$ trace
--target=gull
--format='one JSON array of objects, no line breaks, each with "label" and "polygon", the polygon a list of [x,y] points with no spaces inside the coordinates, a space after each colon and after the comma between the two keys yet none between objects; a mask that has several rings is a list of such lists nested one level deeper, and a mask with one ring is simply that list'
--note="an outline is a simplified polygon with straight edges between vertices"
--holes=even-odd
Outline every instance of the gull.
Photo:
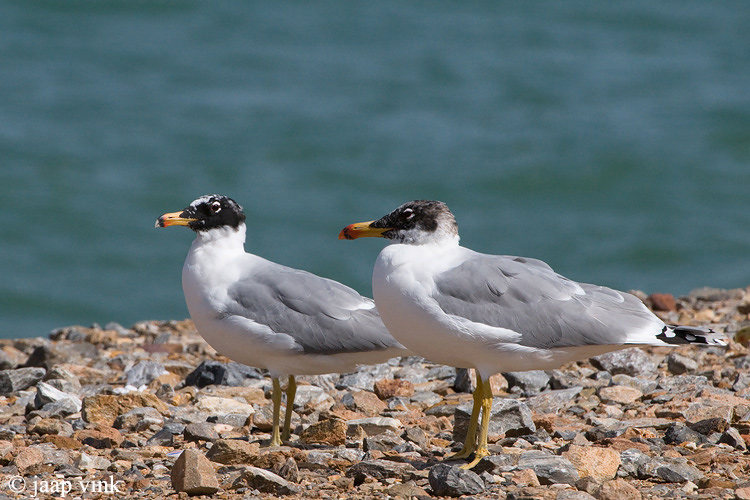
[{"label": "gull", "polygon": [[[449,459],[469,458],[474,452],[474,460],[461,467],[470,469],[488,454],[487,437],[492,398],[488,377],[499,372],[554,369],[565,363],[636,345],[670,345],[691,343],[726,345],[718,333],[693,327],[667,325],[655,315],[635,296],[605,287],[575,282],[556,273],[543,261],[528,258],[482,254],[460,246],[456,220],[444,202],[418,200],[404,204],[379,220],[349,225],[341,231],[339,238],[382,237],[391,241],[377,256],[372,279],[373,296],[383,321],[395,338],[414,353],[438,363],[477,370],[477,384],[469,427],[463,448]],[[480,411],[483,415],[478,444],[476,437]]]},{"label": "gull", "polygon": [[[316,374],[351,371],[359,364],[381,363],[393,357],[409,354],[388,332],[380,319],[373,301],[341,283],[300,270],[287,267],[245,252],[246,218],[241,206],[230,198],[220,195],[206,195],[197,199],[181,212],[167,213],[157,218],[156,227],[186,226],[196,233],[182,269],[182,283],[187,307],[199,333],[217,351],[238,362],[268,370],[273,383],[273,428],[270,446],[276,446],[289,439],[293,403],[296,392],[295,375]],[[283,432],[279,433],[281,390],[279,376],[288,375],[287,400]]]}]

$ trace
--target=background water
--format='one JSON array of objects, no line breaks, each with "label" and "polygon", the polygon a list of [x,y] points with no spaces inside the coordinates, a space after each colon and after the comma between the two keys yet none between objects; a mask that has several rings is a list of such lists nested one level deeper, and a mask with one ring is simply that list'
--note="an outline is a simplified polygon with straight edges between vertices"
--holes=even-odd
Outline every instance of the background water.
[{"label": "background water", "polygon": [[201,194],[217,192],[233,196],[249,213],[247,249],[276,261],[338,279],[369,295],[372,264],[383,244],[382,240],[337,241],[338,231],[347,223],[380,217],[402,202],[421,197],[447,201],[458,218],[463,244],[479,251],[539,257],[570,278],[617,287],[683,294],[698,286],[744,287],[750,284],[750,11],[744,1],[620,2],[352,1],[10,0],[0,3],[0,309],[0,337],[38,336],[62,325],[186,318],[179,273],[193,233],[183,228],[153,229],[157,215],[181,209]]}]

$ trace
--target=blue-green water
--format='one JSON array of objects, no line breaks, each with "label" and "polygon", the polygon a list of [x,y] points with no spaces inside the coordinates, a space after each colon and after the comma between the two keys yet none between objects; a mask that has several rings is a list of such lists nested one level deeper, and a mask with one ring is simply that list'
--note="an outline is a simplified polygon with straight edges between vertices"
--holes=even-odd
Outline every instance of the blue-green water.
[{"label": "blue-green water", "polygon": [[157,215],[181,209],[199,195],[216,191],[236,198],[249,213],[247,249],[276,261],[338,279],[369,295],[371,267],[382,240],[337,241],[338,230],[350,222],[377,218],[408,199],[434,198],[446,201],[457,215],[464,244],[479,251],[541,257],[568,277],[620,288],[683,294],[696,287],[746,287],[750,282],[750,8],[745,1],[621,2],[278,1],[274,2],[149,0],[20,0],[0,2],[0,263],[0,337],[38,336],[63,325],[185,318],[179,272],[193,234],[184,228],[153,229]]}]

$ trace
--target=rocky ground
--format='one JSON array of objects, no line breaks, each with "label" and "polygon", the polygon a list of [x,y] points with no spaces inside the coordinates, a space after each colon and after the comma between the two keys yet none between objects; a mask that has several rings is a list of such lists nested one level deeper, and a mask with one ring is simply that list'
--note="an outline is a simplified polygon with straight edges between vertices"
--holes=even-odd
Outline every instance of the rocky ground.
[{"label": "rocky ground", "polygon": [[[128,329],[112,323],[103,328],[68,327],[52,332],[51,337],[0,341],[0,498],[183,498],[195,494],[216,499],[275,498],[427,498],[452,495],[480,499],[553,499],[560,500],[666,498],[705,499],[750,499],[750,360],[747,347],[733,340],[727,348],[695,347],[632,349],[615,352],[548,372],[507,373],[492,378],[495,397],[490,440],[492,454],[469,473],[443,458],[460,447],[471,403],[472,373],[411,358],[398,359],[349,374],[301,377],[295,407],[295,433],[286,447],[264,448],[271,425],[270,381],[260,371],[230,362],[205,344],[189,321],[142,322]],[[676,300],[664,295],[641,297],[667,321],[692,325],[708,325],[731,336],[749,321],[750,290],[702,290]]]}]

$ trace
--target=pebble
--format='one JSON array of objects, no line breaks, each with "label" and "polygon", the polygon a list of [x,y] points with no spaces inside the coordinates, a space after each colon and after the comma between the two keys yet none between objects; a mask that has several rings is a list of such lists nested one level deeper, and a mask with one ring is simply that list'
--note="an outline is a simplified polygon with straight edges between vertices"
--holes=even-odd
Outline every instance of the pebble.
[{"label": "pebble", "polygon": [[431,488],[434,495],[439,496],[459,497],[465,495],[472,495],[480,493],[485,490],[485,486],[484,482],[479,475],[469,470],[465,470],[454,465],[442,464],[438,464],[430,468],[428,479]]},{"label": "pebble", "polygon": [[212,464],[202,453],[192,449],[188,449],[182,452],[172,467],[170,477],[172,486],[176,492],[184,492],[190,495],[211,495],[219,490],[219,485],[217,476]]},{"label": "pebble", "polygon": [[35,385],[42,380],[46,372],[45,368],[35,367],[28,367],[24,368],[0,370],[0,396],[25,390]]},{"label": "pebble", "polygon": [[[457,494],[476,500],[495,498],[569,500],[659,498],[669,495],[687,499],[750,497],[745,472],[750,466],[746,452],[750,437],[750,350],[735,342],[726,349],[692,347],[627,349],[546,372],[513,373],[492,377],[494,395],[490,453],[471,472],[455,468],[463,461],[445,462],[445,457],[460,448],[472,400],[473,370],[458,370],[411,357],[359,369],[355,373],[299,377],[292,423],[294,433],[285,446],[267,449],[271,422],[270,380],[262,371],[233,363],[210,348],[188,321],[142,322],[128,329],[118,325],[60,328],[48,338],[0,340],[0,422],[0,485],[14,477],[113,478],[124,480],[127,498],[187,498],[189,487],[173,485],[172,476],[192,454],[202,463],[196,484],[207,488],[201,496],[225,500],[285,498],[406,498],[436,495],[436,477],[443,471]],[[713,328],[732,334],[749,320],[750,289],[675,299],[680,320],[694,325],[711,318]],[[4,490],[0,493],[11,498],[25,498]]]}]

